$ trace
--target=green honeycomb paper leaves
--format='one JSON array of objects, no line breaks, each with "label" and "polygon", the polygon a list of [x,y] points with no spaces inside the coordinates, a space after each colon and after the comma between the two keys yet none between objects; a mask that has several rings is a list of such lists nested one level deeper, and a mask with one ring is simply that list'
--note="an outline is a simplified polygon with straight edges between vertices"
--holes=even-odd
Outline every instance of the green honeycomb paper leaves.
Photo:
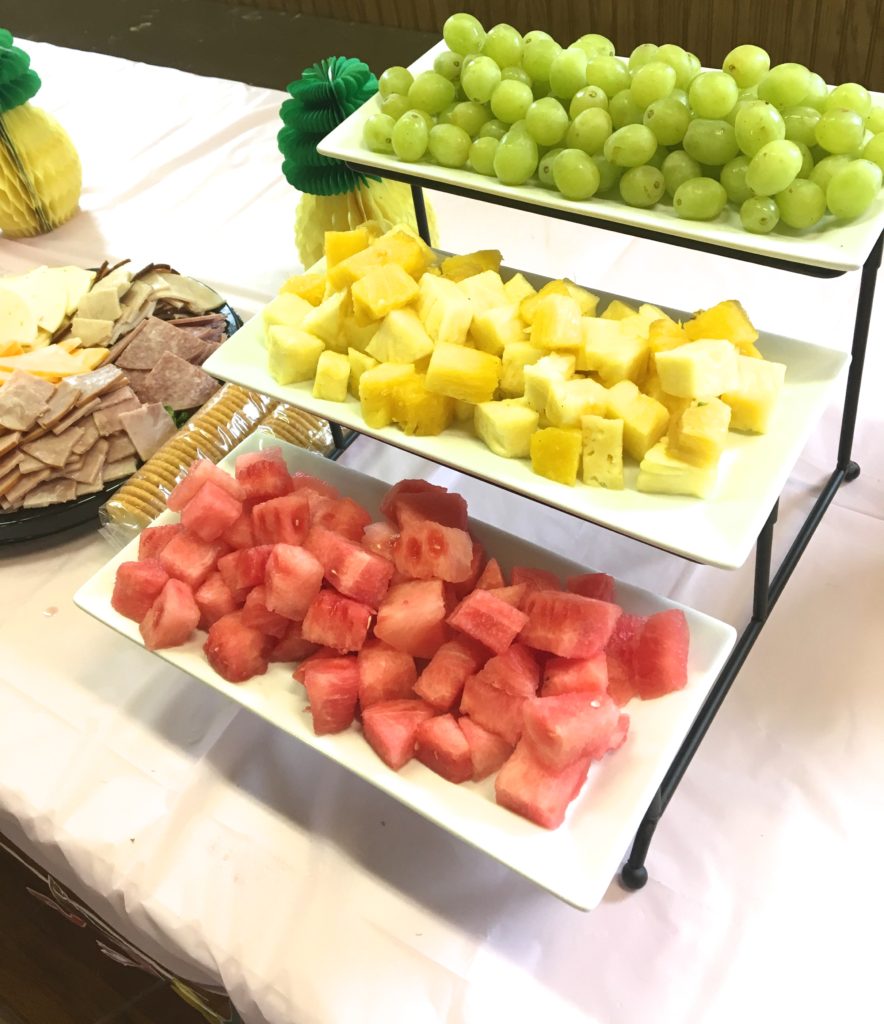
[{"label": "green honeycomb paper leaves", "polygon": [[284,126],[277,135],[278,147],[284,158],[282,169],[287,181],[301,192],[325,196],[346,193],[365,183],[365,176],[352,171],[341,161],[322,156],[315,148],[322,138],[377,92],[377,80],[366,64],[355,58],[331,57],[307,68],[299,79],[289,84],[287,90],[291,98],[283,102],[279,113]]},{"label": "green honeycomb paper leaves", "polygon": [[13,37],[6,29],[0,29],[0,114],[28,102],[39,90],[41,83],[40,78],[30,67],[30,58],[24,51],[13,45]]}]

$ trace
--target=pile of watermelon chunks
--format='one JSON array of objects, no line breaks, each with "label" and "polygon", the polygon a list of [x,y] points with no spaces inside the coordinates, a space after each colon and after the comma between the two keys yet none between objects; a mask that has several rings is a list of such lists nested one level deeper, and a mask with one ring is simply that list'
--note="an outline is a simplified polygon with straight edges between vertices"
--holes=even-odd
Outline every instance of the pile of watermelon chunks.
[{"label": "pile of watermelon chunks", "polygon": [[619,709],[634,697],[651,699],[683,687],[687,680],[688,628],[682,611],[668,610],[644,617],[625,614],[614,601],[614,579],[591,572],[562,581],[547,570],[514,566],[509,578],[471,535],[463,497],[421,480],[405,480],[389,489],[381,506],[383,521],[375,522],[363,507],[318,477],[288,471],[279,448],[239,455],[233,476],[206,460],[196,461],[167,500],[181,523],[145,528],[139,540],[139,560],[119,565],[112,598],[114,609],[137,622],[148,650],[181,646],[198,629],[208,631],[203,650],[212,668],[226,680],[239,683],[267,671],[270,662],[298,662],[292,676],[305,687],[316,734],[339,733],[359,719],[365,738],[387,766],[397,771],[414,757],[450,782],[478,781],[495,773],[496,802],[546,828],[557,827],[586,779],[590,765],[625,742],[630,719]]}]

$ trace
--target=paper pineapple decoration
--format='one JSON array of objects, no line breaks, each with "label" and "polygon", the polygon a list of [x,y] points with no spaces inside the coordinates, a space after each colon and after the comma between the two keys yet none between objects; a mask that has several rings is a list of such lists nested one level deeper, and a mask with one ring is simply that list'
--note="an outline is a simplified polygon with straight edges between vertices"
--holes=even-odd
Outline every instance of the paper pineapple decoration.
[{"label": "paper pineapple decoration", "polygon": [[0,228],[7,237],[26,237],[48,232],[68,220],[78,208],[82,180],[80,160],[70,138],[54,118],[28,102],[40,88],[40,79],[30,67],[29,56],[13,44],[13,38],[8,31],[0,28]]},{"label": "paper pineapple decoration", "polygon": [[[302,193],[296,213],[295,241],[303,267],[311,267],[323,254],[324,233],[328,230],[348,230],[368,221],[378,221],[385,229],[396,224],[407,224],[417,229],[410,188],[403,183],[367,177],[350,170],[343,162],[318,154],[316,146],[325,135],[377,92],[377,79],[363,62],[354,58],[332,57],[312,66],[287,87],[291,98],[283,102],[280,113],[284,126],[278,133],[278,146],[284,157],[283,172],[288,182]],[[435,234],[434,217],[428,204],[427,212],[431,233]]]}]

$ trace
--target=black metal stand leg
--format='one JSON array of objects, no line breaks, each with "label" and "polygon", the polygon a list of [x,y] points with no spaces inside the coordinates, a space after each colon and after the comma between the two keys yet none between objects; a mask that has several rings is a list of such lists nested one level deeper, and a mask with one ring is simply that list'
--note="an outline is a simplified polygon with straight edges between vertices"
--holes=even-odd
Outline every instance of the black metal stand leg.
[{"label": "black metal stand leg", "polygon": [[412,196],[418,232],[427,245],[431,244],[430,235],[423,192],[420,186],[412,184],[411,189]]},{"label": "black metal stand leg", "polygon": [[329,424],[333,442],[333,448],[327,457],[334,462],[344,453],[355,440],[359,436],[357,431],[351,430],[345,435],[344,431],[340,424],[329,421]]}]

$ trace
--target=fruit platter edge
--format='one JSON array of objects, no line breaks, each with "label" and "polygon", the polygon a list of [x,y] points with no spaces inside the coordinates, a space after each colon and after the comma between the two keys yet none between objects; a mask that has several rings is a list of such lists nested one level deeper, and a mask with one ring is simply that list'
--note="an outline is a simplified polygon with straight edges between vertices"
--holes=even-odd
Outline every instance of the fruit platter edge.
[{"label": "fruit platter edge", "polygon": [[[304,689],[291,678],[291,664],[276,664],[264,675],[244,684],[229,684],[212,670],[202,653],[203,633],[183,646],[157,652],[166,662],[221,692],[412,809],[578,909],[588,910],[600,903],[646,809],[735,642],[737,633],[732,626],[636,587],[617,582],[616,599],[631,613],[648,614],[669,608],[683,609],[691,636],[686,689],[652,701],[633,700],[625,709],[631,716],[630,737],[623,747],[592,768],[589,779],[558,830],[547,831],[494,804],[493,779],[454,786],[414,760],[398,773],[391,771],[362,739],[355,727],[338,735],[315,736]],[[280,447],[291,472],[301,471],[322,477],[377,515],[387,484],[264,434],[249,437],[219,464],[231,471],[237,455],[270,447]],[[141,646],[139,626],[110,607],[117,565],[137,557],[137,537],[81,587],[73,599],[78,607]],[[471,521],[471,530],[506,570],[521,562],[563,574],[585,572],[586,568],[486,524]],[[167,511],[156,522],[173,521],[178,517]]]},{"label": "fruit platter edge", "polygon": [[[863,216],[852,222],[799,232],[784,227],[769,235],[753,235],[741,229],[738,210],[730,210],[716,221],[706,222],[683,220],[667,209],[642,209],[600,198],[578,201],[569,200],[554,191],[534,185],[507,186],[492,178],[469,170],[453,169],[424,162],[412,163],[370,151],[361,140],[366,119],[378,110],[376,97],[372,97],[324,138],[316,148],[323,155],[388,172],[393,175],[406,175],[431,188],[434,182],[538,207],[538,212],[547,209],[580,214],[610,222],[763,256],[843,273],[861,268],[884,228],[884,190]],[[408,67],[414,73],[432,69],[434,58],[447,47],[442,40]],[[884,99],[881,94],[873,93],[876,102]]]}]

